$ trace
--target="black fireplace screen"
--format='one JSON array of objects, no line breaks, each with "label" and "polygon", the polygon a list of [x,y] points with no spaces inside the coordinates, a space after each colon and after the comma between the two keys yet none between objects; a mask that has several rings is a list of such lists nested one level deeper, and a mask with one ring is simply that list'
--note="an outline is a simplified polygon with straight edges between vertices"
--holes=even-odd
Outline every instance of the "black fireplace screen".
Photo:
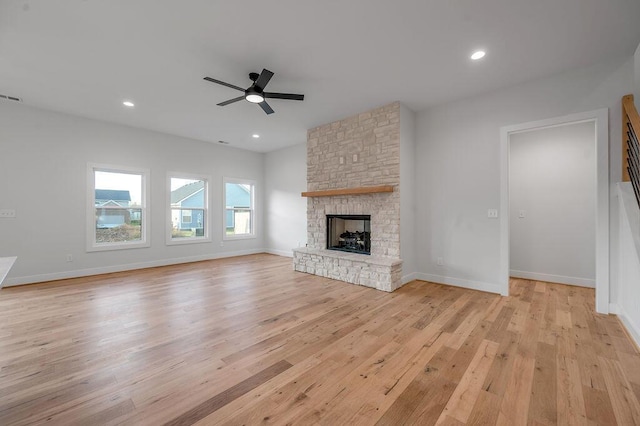
[{"label": "black fireplace screen", "polygon": [[370,215],[327,215],[327,249],[364,254],[370,254],[371,250],[371,226]]}]

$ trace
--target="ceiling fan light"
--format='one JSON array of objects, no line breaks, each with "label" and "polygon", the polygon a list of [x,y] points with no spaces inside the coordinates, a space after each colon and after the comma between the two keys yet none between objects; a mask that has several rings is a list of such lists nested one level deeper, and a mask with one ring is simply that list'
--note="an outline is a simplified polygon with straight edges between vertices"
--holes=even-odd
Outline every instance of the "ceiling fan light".
[{"label": "ceiling fan light", "polygon": [[256,88],[255,85],[245,91],[245,99],[250,102],[253,103],[260,103],[264,101],[264,97],[261,90]]},{"label": "ceiling fan light", "polygon": [[252,103],[260,103],[264,101],[264,97],[261,95],[257,93],[249,93],[251,94],[247,94],[245,97],[246,100]]}]

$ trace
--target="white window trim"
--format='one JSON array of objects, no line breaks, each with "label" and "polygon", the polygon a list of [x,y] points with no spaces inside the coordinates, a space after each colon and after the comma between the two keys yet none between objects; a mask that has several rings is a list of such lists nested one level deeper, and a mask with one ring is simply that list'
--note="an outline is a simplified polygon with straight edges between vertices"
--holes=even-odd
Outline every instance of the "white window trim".
[{"label": "white window trim", "polygon": [[[202,243],[211,242],[211,229],[212,225],[211,220],[210,191],[211,176],[207,175],[196,174],[176,172],[171,172],[167,173],[166,186],[166,245],[178,245]],[[204,194],[205,200],[204,204],[205,226],[205,236],[186,237],[178,239],[172,238],[172,228],[173,226],[171,218],[172,211],[171,204],[171,178],[201,180],[205,182]]]},{"label": "white window trim", "polygon": [[[222,194],[222,238],[224,241],[250,239],[255,239],[257,234],[257,222],[255,201],[256,181],[248,179],[235,178],[223,177]],[[232,235],[226,235],[226,183],[239,184],[246,184],[252,186],[251,197],[251,205],[252,229],[250,234]]]},{"label": "white window trim", "polygon": [[[149,197],[150,173],[149,169],[143,169],[124,166],[93,163],[87,163],[87,193],[86,252],[93,252],[150,247],[150,231]],[[95,202],[95,171],[99,171],[117,173],[123,173],[140,174],[142,183],[141,194],[141,241],[122,242],[114,243],[96,243]]]}]

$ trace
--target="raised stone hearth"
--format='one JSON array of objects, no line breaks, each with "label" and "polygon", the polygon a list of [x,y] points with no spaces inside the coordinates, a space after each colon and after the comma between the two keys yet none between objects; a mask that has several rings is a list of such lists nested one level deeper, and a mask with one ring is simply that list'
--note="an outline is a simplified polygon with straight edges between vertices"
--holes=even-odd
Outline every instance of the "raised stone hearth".
[{"label": "raised stone hearth", "polygon": [[[309,196],[307,211],[307,247],[294,249],[294,270],[314,274],[391,292],[402,285],[402,262],[400,255],[400,103],[394,103],[356,116],[308,130],[307,159],[307,186],[309,192],[330,191],[328,196]],[[327,243],[326,215],[371,215],[371,255],[339,252],[326,249]],[[331,190],[351,189],[382,186],[393,187],[393,192],[363,194],[335,195]]]},{"label": "raised stone hearth", "polygon": [[399,287],[401,281],[402,261],[398,259],[385,258],[359,254],[304,248],[294,249],[294,260],[295,270],[325,277],[374,288],[385,291],[390,292]]}]

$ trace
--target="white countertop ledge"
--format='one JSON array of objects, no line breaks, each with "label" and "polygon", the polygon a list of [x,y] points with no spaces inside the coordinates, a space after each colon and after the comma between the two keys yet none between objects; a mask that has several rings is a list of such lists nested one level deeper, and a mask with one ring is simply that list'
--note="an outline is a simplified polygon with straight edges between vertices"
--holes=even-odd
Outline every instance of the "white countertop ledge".
[{"label": "white countertop ledge", "polygon": [[0,257],[0,289],[2,286],[2,284],[8,273],[11,268],[17,259],[17,257],[13,256],[15,257]]}]

